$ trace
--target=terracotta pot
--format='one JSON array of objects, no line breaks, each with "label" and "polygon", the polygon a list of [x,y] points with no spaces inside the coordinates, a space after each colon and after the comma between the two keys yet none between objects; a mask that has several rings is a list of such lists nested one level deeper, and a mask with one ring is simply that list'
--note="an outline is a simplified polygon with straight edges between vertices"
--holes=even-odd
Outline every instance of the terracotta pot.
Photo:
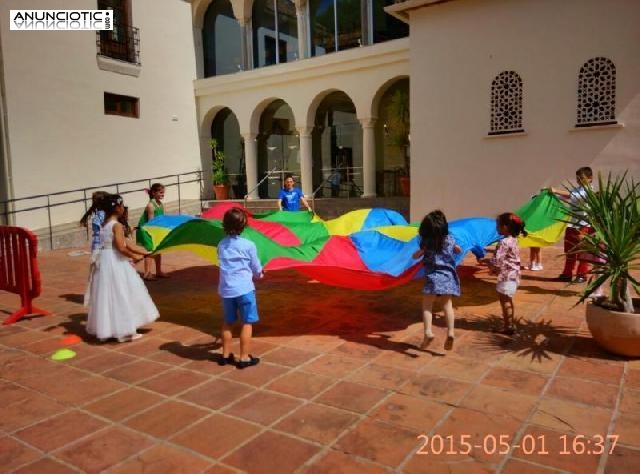
[{"label": "terracotta pot", "polygon": [[229,197],[229,192],[230,186],[229,184],[226,184],[222,185],[214,185],[213,187],[216,199],[217,200],[227,200]]},{"label": "terracotta pot", "polygon": [[[635,357],[640,356],[640,314],[636,313],[627,313],[614,311],[603,308],[592,303],[587,303],[586,310],[586,317],[587,323],[594,340],[604,348],[613,353],[626,356]],[[634,299],[634,307],[640,307],[640,299]]]}]

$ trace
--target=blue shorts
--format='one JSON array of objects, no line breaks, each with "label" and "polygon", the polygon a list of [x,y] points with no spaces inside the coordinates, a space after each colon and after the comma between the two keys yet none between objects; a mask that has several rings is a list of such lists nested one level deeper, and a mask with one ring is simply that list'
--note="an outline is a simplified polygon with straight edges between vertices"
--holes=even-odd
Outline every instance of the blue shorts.
[{"label": "blue shorts", "polygon": [[248,324],[257,323],[259,319],[256,300],[255,291],[237,297],[229,298],[223,298],[223,302],[224,322],[230,325],[235,323],[239,314],[243,323]]}]

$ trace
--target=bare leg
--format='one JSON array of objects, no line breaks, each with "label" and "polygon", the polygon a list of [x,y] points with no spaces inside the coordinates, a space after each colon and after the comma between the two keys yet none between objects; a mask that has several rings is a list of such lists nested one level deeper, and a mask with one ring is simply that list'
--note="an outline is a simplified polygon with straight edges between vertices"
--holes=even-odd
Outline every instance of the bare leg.
[{"label": "bare leg", "polygon": [[510,297],[499,293],[499,299],[501,306],[504,325],[504,332],[506,333],[513,332],[514,326],[514,308],[513,299]]},{"label": "bare leg", "polygon": [[162,272],[161,257],[161,255],[156,255],[154,257],[156,269],[156,277],[162,277],[160,278],[168,276],[166,274]]},{"label": "bare leg", "polygon": [[151,258],[146,256],[143,260],[143,267],[144,269],[143,274],[143,278],[147,279],[151,277]]},{"label": "bare leg", "polygon": [[252,324],[244,323],[242,327],[240,335],[240,361],[245,361],[250,360],[250,349],[252,334]]},{"label": "bare leg", "polygon": [[222,341],[223,345],[222,350],[222,356],[225,358],[229,357],[231,349],[232,335],[232,326],[225,323],[223,323],[222,328]]},{"label": "bare leg", "polygon": [[452,300],[451,295],[446,295],[442,297],[446,299],[443,306],[447,324],[447,338],[444,346],[445,350],[451,350],[453,347],[454,337],[454,327],[455,317],[453,309]]},{"label": "bare leg", "polygon": [[432,312],[433,304],[437,295],[425,294],[424,293],[423,298],[422,306],[424,329],[424,338],[420,349],[426,349],[433,340],[434,338],[432,330],[432,322],[433,316]]}]

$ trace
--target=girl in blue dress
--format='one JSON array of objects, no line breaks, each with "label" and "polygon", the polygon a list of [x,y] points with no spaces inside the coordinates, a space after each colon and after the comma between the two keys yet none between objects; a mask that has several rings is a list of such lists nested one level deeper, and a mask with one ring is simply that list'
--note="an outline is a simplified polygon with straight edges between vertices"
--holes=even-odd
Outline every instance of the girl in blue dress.
[{"label": "girl in blue dress", "polygon": [[442,305],[447,323],[447,336],[444,346],[444,350],[452,350],[454,340],[454,314],[452,302],[452,296],[460,296],[460,284],[456,269],[454,254],[459,254],[461,250],[449,233],[447,220],[443,212],[436,209],[425,216],[419,227],[420,249],[413,254],[413,259],[422,258],[425,271],[426,280],[423,290],[423,302],[422,306],[424,326],[424,339],[420,349],[426,349],[433,342],[434,336],[432,330],[433,306],[437,299]]}]

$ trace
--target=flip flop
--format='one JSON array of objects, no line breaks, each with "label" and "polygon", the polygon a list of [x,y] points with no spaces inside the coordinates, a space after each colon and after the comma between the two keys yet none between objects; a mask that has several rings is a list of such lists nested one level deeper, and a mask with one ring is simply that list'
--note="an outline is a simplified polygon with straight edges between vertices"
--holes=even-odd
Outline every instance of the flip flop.
[{"label": "flip flop", "polygon": [[453,349],[454,337],[450,336],[448,336],[445,342],[444,349],[448,351],[449,351]]}]

